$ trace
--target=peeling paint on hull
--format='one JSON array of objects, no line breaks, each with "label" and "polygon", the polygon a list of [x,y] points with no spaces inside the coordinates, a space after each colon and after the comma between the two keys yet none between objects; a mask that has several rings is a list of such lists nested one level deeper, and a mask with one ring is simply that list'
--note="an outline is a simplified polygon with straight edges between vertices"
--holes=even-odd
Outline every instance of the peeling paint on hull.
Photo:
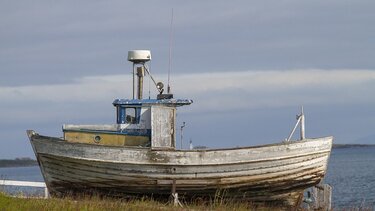
[{"label": "peeling paint on hull", "polygon": [[226,197],[236,198],[264,202],[279,202],[290,205],[295,204],[299,195],[307,188],[319,183],[323,178],[325,174],[332,144],[332,137],[313,139],[308,139],[301,141],[252,147],[198,151],[194,150],[181,151],[177,150],[152,150],[148,148],[99,146],[87,144],[70,143],[60,139],[33,134],[30,138],[48,188],[52,195],[60,195],[73,192],[96,191],[104,194],[129,196],[150,195],[165,197],[169,197],[174,179],[176,183],[176,189],[179,194],[188,198],[214,196],[218,190],[224,190]]}]

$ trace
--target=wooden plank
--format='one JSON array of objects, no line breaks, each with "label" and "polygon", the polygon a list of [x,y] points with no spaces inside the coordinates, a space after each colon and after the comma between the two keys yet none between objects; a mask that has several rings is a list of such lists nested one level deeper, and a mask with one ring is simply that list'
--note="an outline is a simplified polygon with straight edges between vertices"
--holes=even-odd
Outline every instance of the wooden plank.
[{"label": "wooden plank", "polygon": [[[90,167],[90,163],[85,163],[80,166],[79,160],[75,166],[60,158],[55,161],[59,163],[54,167],[51,166],[51,160],[43,162],[47,171],[48,178],[53,178],[54,185],[59,184],[66,187],[66,183],[58,181],[70,181],[70,185],[78,187],[106,187],[113,191],[123,189],[125,183],[126,189],[130,192],[141,192],[146,191],[158,193],[164,190],[165,194],[170,194],[170,186],[167,182],[161,183],[158,182],[158,186],[154,186],[157,183],[149,183],[145,178],[149,175],[144,173],[134,174],[122,170],[114,171],[104,164],[101,166],[97,164]],[[237,191],[239,194],[246,190],[247,195],[251,195],[252,199],[265,200],[272,199],[278,196],[277,192],[284,193],[283,189],[291,187],[302,186],[298,189],[302,190],[306,188],[306,184],[311,185],[318,183],[321,176],[316,176],[315,180],[307,175],[323,175],[324,169],[320,168],[314,173],[315,170],[308,171],[304,169],[297,169],[293,171],[280,172],[273,174],[252,175],[231,180],[228,183],[222,180],[216,180],[208,178],[194,183],[195,180],[183,180],[183,174],[176,182],[181,193],[189,191],[195,194],[200,194],[193,191],[199,190],[203,194],[214,194],[217,187],[228,188],[236,188],[247,187],[247,189],[242,188],[242,191]],[[265,188],[272,192],[270,193],[264,193]],[[102,174],[97,170],[103,170]],[[206,187],[207,191],[203,191]],[[41,160],[44,160],[43,155]],[[255,188],[255,191],[250,190]],[[152,184],[153,186],[146,186]],[[150,177],[148,180],[152,180]],[[132,184],[134,186],[128,186]]]},{"label": "wooden plank", "polygon": [[64,134],[64,138],[67,142],[78,143],[82,143],[99,145],[118,146],[145,146],[150,145],[150,138],[146,136],[137,136],[118,134],[93,133],[73,131],[65,131]]},{"label": "wooden plank", "polygon": [[204,164],[221,165],[250,162],[259,162],[271,160],[294,158],[304,155],[310,155],[322,153],[330,153],[332,139],[327,138],[315,140],[309,140],[298,142],[292,142],[289,144],[285,144],[266,146],[263,148],[248,148],[224,150],[206,151],[177,151],[159,150],[151,151],[146,148],[128,148],[108,147],[104,148],[100,146],[92,145],[82,145],[64,142],[60,139],[56,139],[52,141],[48,141],[41,137],[35,137],[33,143],[38,146],[38,153],[44,153],[48,154],[52,151],[55,155],[80,158],[83,153],[87,159],[107,161],[118,163],[124,162],[137,164],[180,165],[200,165]]},{"label": "wooden plank", "polygon": [[320,184],[312,188],[313,195],[315,199],[313,205],[314,209],[321,210],[331,210],[332,192],[332,188],[330,185],[326,184]]},{"label": "wooden plank", "polygon": [[174,126],[175,118],[175,108],[172,107],[154,106],[152,107],[151,108],[151,132],[152,130],[151,139],[151,147],[154,149],[158,149],[165,148],[169,149],[174,148],[175,144],[175,134],[175,130]]},{"label": "wooden plank", "polygon": [[137,164],[102,162],[103,161],[80,159],[75,159],[67,157],[54,156],[45,154],[40,154],[43,162],[47,162],[49,164],[70,168],[75,168],[82,169],[91,168],[93,171],[100,172],[111,175],[112,173],[117,174],[123,172],[124,175],[135,176],[142,175],[145,177],[154,177],[161,178],[165,176],[168,178],[184,178],[188,179],[201,178],[219,178],[224,182],[226,177],[233,177],[245,175],[268,175],[272,173],[298,169],[313,168],[318,167],[324,170],[325,168],[325,163],[328,158],[328,155],[316,156],[311,157],[307,156],[309,159],[304,158],[295,159],[270,161],[257,163],[239,164],[234,164],[230,166],[217,166],[207,165],[195,166],[173,165],[168,166],[164,165],[148,165]]}]

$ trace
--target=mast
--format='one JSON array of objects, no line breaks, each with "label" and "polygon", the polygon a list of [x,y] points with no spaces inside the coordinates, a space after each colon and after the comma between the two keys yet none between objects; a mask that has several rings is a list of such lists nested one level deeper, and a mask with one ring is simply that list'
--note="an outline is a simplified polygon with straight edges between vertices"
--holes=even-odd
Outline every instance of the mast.
[{"label": "mast", "polygon": [[[136,95],[138,99],[142,99],[143,95],[143,79],[145,74],[145,70],[149,73],[146,66],[146,62],[147,62],[151,60],[151,52],[148,50],[133,50],[128,52],[128,61],[129,61],[133,63],[133,98],[134,100]],[[136,84],[135,75],[137,75],[137,82],[138,86],[136,91]]]},{"label": "mast", "polygon": [[142,99],[143,93],[143,84],[144,72],[144,68],[142,65],[141,67],[137,67],[138,84],[138,96],[137,94],[138,99]]}]

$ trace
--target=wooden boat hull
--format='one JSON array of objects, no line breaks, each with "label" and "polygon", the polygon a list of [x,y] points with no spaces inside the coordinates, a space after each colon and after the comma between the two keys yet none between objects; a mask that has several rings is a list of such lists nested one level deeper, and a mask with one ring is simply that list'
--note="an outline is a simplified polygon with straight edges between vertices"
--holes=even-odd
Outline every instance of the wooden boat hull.
[{"label": "wooden boat hull", "polygon": [[169,197],[174,180],[176,185],[176,191],[181,195],[188,198],[213,196],[221,190],[225,197],[243,199],[262,202],[278,202],[291,205],[296,203],[298,198],[304,189],[318,184],[324,177],[332,145],[332,137],[328,137],[253,147],[212,150],[153,150],[149,148],[104,146],[67,142],[61,139],[51,137],[41,136],[32,131],[28,131],[29,136],[48,188],[52,195],[59,196],[66,194],[87,192],[93,191],[109,195],[133,196],[146,195]]}]

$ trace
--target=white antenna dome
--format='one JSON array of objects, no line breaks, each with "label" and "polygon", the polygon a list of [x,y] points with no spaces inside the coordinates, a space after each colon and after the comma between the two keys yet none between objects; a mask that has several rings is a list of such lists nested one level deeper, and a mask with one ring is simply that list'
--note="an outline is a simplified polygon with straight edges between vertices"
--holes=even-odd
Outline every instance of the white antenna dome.
[{"label": "white antenna dome", "polygon": [[151,54],[150,50],[131,50],[133,51],[128,51],[128,61],[130,61],[136,63],[141,63],[146,62],[151,60]]}]

